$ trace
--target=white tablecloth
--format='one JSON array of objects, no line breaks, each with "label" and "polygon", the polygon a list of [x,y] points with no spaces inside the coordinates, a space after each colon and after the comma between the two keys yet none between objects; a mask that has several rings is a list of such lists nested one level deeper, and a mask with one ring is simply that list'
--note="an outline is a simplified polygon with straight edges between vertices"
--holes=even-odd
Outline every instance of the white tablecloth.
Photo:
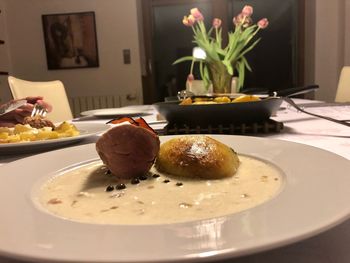
[{"label": "white tablecloth", "polygon": [[[328,231],[303,241],[284,247],[253,255],[220,262],[247,263],[269,263],[273,262],[294,263],[350,263],[350,219]],[[259,136],[302,143],[321,148],[332,152],[342,156],[350,160],[350,127],[345,126],[330,122],[326,120],[316,118],[297,111],[283,104],[282,109],[277,112],[273,119],[284,123],[284,128],[280,133],[274,134],[263,134]],[[307,110],[319,114],[323,114],[340,119],[345,119],[350,120],[350,105],[319,107],[310,107],[314,102],[310,101],[296,100],[296,102],[306,104]],[[13,161],[26,155],[20,156],[5,156],[0,157],[0,165]],[[14,263],[19,261],[0,257],[0,263]],[[144,117],[147,121],[152,122],[156,120],[156,114]],[[103,122],[106,120],[86,118],[83,121]],[[160,128],[165,125],[160,123],[151,125],[155,128]],[[81,143],[93,142],[98,137],[95,137]]]}]

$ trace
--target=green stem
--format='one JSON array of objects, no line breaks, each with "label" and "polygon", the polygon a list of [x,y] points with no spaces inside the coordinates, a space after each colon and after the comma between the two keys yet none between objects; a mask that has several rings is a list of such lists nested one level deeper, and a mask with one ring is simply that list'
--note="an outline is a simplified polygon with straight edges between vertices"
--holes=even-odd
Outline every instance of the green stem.
[{"label": "green stem", "polygon": [[257,33],[260,29],[260,27],[257,27],[257,28],[246,41],[245,44],[246,46],[251,40]]},{"label": "green stem", "polygon": [[192,30],[194,34],[195,35],[196,35],[196,31],[194,27],[195,26],[191,26]]},{"label": "green stem", "polygon": [[190,72],[190,74],[193,74],[193,70],[195,61],[194,58],[191,63]]}]

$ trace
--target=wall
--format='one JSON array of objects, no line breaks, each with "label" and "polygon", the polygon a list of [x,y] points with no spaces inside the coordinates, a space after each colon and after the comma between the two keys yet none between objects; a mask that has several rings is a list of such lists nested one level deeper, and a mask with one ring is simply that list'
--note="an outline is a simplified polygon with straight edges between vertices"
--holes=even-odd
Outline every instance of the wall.
[{"label": "wall", "polygon": [[350,65],[350,1],[345,1],[345,6],[344,11],[345,9],[344,28],[344,65]]},{"label": "wall", "polygon": [[316,92],[316,99],[327,101],[334,101],[338,81],[341,68],[345,65],[349,65],[350,59],[350,51],[349,47],[350,39],[349,31],[350,7],[349,1],[341,0],[316,0],[315,3],[316,28],[315,35],[315,73],[314,78],[316,83],[320,85],[320,89]]},{"label": "wall", "polygon": [[[0,7],[5,5],[5,13],[6,21],[0,20],[0,38],[5,27],[8,32],[7,48],[9,46],[10,60],[7,59],[7,52],[0,54],[0,66],[9,65],[10,74],[29,80],[44,80],[61,79],[65,83],[69,96],[86,96],[117,94],[136,94],[140,99],[142,95],[140,62],[136,0],[26,0],[0,0]],[[316,93],[316,99],[328,101],[334,101],[340,70],[343,65],[350,65],[350,1],[344,0],[307,0],[306,20],[305,73],[305,84],[315,83],[320,85],[320,89]],[[64,70],[47,70],[41,19],[41,14],[73,12],[95,11],[96,19],[100,66],[99,68]],[[132,65],[123,65],[122,60],[122,51],[126,48],[131,48]],[[5,87],[1,78],[0,83],[0,98],[7,99],[10,95],[7,87]]]},{"label": "wall", "polygon": [[[305,85],[307,85],[315,83],[315,30],[316,26],[315,1],[317,0],[309,0],[305,2],[305,22],[304,45],[305,43],[304,50],[304,81]],[[308,94],[308,96],[313,97],[315,94]]]},{"label": "wall", "polygon": [[[137,96],[142,103],[142,91],[139,46],[136,7],[136,0],[48,0],[1,0],[6,2],[7,31],[9,39],[10,67],[10,74],[28,80],[50,80],[59,79],[63,81],[70,97],[80,96],[109,95],[123,94],[124,98],[128,94]],[[84,11],[95,11],[98,48],[100,65],[96,68],[59,70],[47,70],[46,57],[41,18],[41,14],[81,12]],[[123,65],[122,49],[131,49],[131,65]]]},{"label": "wall", "polygon": [[[6,8],[4,0],[0,0],[0,11],[1,9],[0,18],[0,39],[5,41],[5,45],[0,45],[0,71],[4,72],[8,72],[9,68],[9,55],[7,45],[8,47],[8,41],[6,25],[6,14],[5,10]],[[2,102],[1,101],[6,99],[9,97],[9,93],[7,87],[7,76],[5,75],[0,75],[0,103]]]}]

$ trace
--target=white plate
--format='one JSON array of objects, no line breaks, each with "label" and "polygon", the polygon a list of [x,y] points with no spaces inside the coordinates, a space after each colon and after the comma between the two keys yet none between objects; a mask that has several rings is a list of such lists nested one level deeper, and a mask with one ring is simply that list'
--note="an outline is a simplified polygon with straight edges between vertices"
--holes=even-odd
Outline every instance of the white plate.
[{"label": "white plate", "polygon": [[139,106],[131,106],[119,108],[108,108],[100,109],[85,111],[80,113],[81,116],[93,116],[101,118],[104,117],[118,117],[127,116],[131,117],[136,116],[142,116],[150,114],[152,109],[149,105],[141,105]]},{"label": "white plate", "polygon": [[72,137],[61,138],[57,139],[46,140],[25,142],[0,144],[0,154],[15,154],[28,153],[47,150],[63,146],[77,142],[102,132],[106,131],[110,126],[106,124],[94,123],[81,123],[75,122],[74,124],[80,132],[80,135]]},{"label": "white plate", "polygon": [[[62,219],[36,209],[32,195],[37,184],[45,178],[49,178],[59,170],[97,158],[94,144],[90,144],[58,150],[22,159],[0,167],[1,182],[0,187],[0,205],[1,209],[0,226],[0,255],[35,261],[78,262],[157,262],[182,261],[193,262],[231,258],[274,248],[295,242],[317,234],[332,227],[348,218],[350,211],[349,201],[350,193],[350,161],[335,154],[313,147],[295,143],[270,139],[236,136],[212,136],[229,145],[239,152],[267,160],[283,170],[286,180],[284,188],[278,196],[259,206],[236,214],[205,220],[174,224],[140,226],[124,225],[97,225],[80,223]],[[163,141],[172,136],[160,138]]]}]

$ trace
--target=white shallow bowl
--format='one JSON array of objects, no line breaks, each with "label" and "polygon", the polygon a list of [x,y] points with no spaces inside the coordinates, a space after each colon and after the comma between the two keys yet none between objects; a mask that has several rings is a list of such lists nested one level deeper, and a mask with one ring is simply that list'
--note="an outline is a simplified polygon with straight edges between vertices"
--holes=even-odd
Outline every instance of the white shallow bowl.
[{"label": "white shallow bowl", "polygon": [[[33,195],[35,185],[44,178],[49,178],[59,170],[97,158],[94,144],[90,144],[58,150],[22,159],[0,167],[0,206],[2,210],[0,220],[0,255],[27,260],[47,262],[53,261],[62,262],[68,261],[81,262],[168,262],[175,261],[194,262],[232,258],[274,248],[295,242],[320,233],[344,221],[350,214],[349,198],[350,192],[349,161],[335,154],[313,147],[285,141],[252,137],[211,135],[234,148],[237,152],[266,160],[279,167],[284,172],[285,180],[283,189],[278,196],[259,206],[236,214],[185,223],[157,225],[97,225],[74,222],[51,215],[36,208]],[[174,136],[161,137],[162,142]]]}]

